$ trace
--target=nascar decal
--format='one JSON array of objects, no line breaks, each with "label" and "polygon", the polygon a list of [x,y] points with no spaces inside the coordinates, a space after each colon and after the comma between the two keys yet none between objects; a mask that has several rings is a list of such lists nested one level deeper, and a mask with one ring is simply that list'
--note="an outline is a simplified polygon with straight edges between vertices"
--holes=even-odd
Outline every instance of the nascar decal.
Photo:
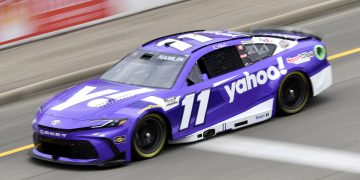
[{"label": "nascar decal", "polygon": [[70,107],[83,102],[88,101],[87,106],[90,107],[102,107],[115,100],[116,101],[131,97],[140,94],[148,92],[154,91],[153,89],[145,88],[137,89],[124,92],[120,92],[117,90],[109,89],[97,92],[93,92],[97,87],[90,86],[86,86],[83,88],[67,100],[64,102],[51,108],[51,110],[60,111],[64,110]]},{"label": "nascar decal", "polygon": [[279,67],[273,66],[271,66],[264,70],[257,71],[256,74],[249,74],[249,73],[245,71],[244,73],[245,77],[240,79],[235,82],[233,82],[229,85],[224,86],[225,89],[229,97],[229,103],[233,103],[235,96],[235,94],[241,94],[256,87],[267,83],[268,80],[274,80],[279,79],[281,75],[285,75],[287,72],[284,65],[282,56],[277,58],[278,66]]},{"label": "nascar decal", "polygon": [[310,52],[305,52],[301,53],[294,57],[291,57],[286,59],[287,63],[294,64],[299,64],[303,63],[308,62],[310,61],[313,56],[314,58],[314,52],[312,51],[308,51]]},{"label": "nascar decal", "polygon": [[[162,108],[165,111],[167,111],[173,108],[178,106],[179,105],[180,97],[182,96],[175,96],[164,99],[159,97],[154,96],[150,96],[143,99],[141,100],[148,102],[154,103],[155,104],[150,106],[152,107],[150,109],[158,107]],[[147,110],[146,108],[145,110]]]}]

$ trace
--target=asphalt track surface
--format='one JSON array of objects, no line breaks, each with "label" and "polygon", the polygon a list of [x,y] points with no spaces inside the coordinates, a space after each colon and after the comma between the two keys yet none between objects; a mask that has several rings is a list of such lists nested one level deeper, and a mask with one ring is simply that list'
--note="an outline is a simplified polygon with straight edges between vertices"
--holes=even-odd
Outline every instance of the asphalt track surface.
[{"label": "asphalt track surface", "polygon": [[[360,52],[332,60],[334,79],[334,85],[319,96],[313,99],[304,111],[296,115],[285,117],[276,117],[269,121],[236,131],[228,133],[206,141],[184,145],[176,145],[170,146],[158,157],[148,160],[129,164],[125,166],[107,169],[88,168],[57,165],[30,160],[26,150],[0,158],[0,169],[1,179],[55,179],[154,179],[158,180],[167,179],[275,179],[294,180],[298,179],[353,180],[360,179],[360,161],[352,162],[348,159],[358,160],[360,156],[360,90]],[[323,33],[330,55],[360,47],[360,27],[358,23],[360,18],[360,7],[356,6],[296,24],[298,26],[305,27]],[[0,107],[1,126],[0,131],[0,152],[26,145],[31,143],[31,129],[30,125],[37,106],[54,92],[51,92],[5,105]],[[282,147],[281,153],[276,152],[276,148],[271,152],[264,152],[270,147]],[[246,152],[240,150],[246,150],[246,147],[253,147],[254,151]],[[329,156],[320,156],[325,153]],[[229,149],[223,149],[219,147],[226,147]]]}]

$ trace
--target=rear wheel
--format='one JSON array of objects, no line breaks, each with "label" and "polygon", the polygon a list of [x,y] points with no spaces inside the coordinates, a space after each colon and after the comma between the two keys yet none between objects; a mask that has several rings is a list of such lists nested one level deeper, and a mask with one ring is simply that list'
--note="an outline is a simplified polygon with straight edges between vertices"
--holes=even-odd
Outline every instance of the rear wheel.
[{"label": "rear wheel", "polygon": [[288,74],[282,81],[279,87],[277,97],[277,109],[279,113],[285,115],[289,115],[297,113],[303,110],[309,99],[310,93],[310,84],[307,78],[303,73],[296,71]]},{"label": "rear wheel", "polygon": [[132,140],[132,146],[133,154],[136,159],[146,159],[154,157],[160,153],[166,143],[167,135],[165,120],[160,116],[156,114],[148,114],[141,118],[136,125],[133,133]]}]

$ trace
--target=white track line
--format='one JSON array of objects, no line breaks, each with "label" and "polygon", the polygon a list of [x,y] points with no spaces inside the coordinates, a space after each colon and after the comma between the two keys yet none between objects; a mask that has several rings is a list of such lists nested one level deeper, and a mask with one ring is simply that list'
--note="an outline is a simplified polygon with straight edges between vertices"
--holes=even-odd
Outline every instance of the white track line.
[{"label": "white track line", "polygon": [[264,159],[295,164],[315,167],[329,169],[339,171],[343,171],[360,174],[360,153],[351,152],[305,145],[282,142],[246,137],[224,136],[191,145],[188,147],[195,149],[232,155],[239,156],[250,157],[260,159]]}]

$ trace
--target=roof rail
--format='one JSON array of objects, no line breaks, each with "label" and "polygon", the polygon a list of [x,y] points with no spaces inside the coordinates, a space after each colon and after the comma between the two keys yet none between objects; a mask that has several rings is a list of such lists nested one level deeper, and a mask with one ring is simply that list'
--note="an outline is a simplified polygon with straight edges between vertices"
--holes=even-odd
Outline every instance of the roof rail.
[{"label": "roof rail", "polygon": [[143,44],[142,47],[143,47],[157,40],[168,37],[176,35],[180,35],[183,34],[197,32],[204,31],[206,30],[191,30],[193,31],[188,31],[177,33],[172,34],[157,38],[149,41]]}]

